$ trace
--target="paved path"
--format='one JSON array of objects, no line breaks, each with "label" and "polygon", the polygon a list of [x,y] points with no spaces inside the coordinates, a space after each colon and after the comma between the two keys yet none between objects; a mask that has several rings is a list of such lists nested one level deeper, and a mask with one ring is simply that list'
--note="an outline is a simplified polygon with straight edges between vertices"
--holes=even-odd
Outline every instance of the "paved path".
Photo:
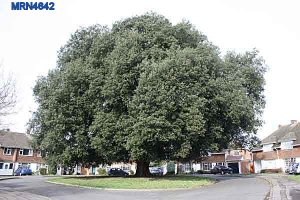
[{"label": "paved path", "polygon": [[294,181],[292,181],[288,179],[288,175],[282,175],[278,174],[280,175],[273,175],[261,176],[267,179],[271,184],[272,185],[269,199],[272,200],[300,200],[300,184]]},{"label": "paved path", "polygon": [[148,200],[157,199],[166,200],[168,199],[181,200],[185,199],[190,200],[200,199],[211,200],[264,200],[270,189],[268,182],[261,178],[246,176],[241,177],[227,176],[218,176],[212,176],[221,180],[213,185],[195,189],[171,191],[114,191],[73,187],[59,185],[47,183],[45,182],[46,178],[37,176],[28,177],[24,177],[20,179],[13,179],[0,181],[0,200],[5,199],[31,199],[35,200],[37,199],[70,200],[100,199],[111,200],[130,200],[139,199]]}]

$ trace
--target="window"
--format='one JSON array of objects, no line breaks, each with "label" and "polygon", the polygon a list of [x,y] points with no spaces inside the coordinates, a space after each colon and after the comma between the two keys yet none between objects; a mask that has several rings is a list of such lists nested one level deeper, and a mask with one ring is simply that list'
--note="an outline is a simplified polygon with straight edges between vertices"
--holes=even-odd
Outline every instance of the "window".
[{"label": "window", "polygon": [[12,148],[4,148],[4,154],[7,155],[11,155],[12,150],[10,149]]},{"label": "window", "polygon": [[202,163],[202,169],[205,170],[210,170],[212,167],[212,163]]},{"label": "window", "polygon": [[223,166],[224,166],[224,163],[222,162],[218,163],[216,163],[216,165]]},{"label": "window", "polygon": [[3,163],[0,163],[0,169],[3,169]]},{"label": "window", "polygon": [[30,149],[20,149],[19,154],[25,156],[32,156],[33,151]]},{"label": "window", "polygon": [[191,171],[191,167],[190,164],[186,163],[188,164],[183,164],[182,167],[183,172],[186,172]]},{"label": "window", "polygon": [[272,151],[272,148],[273,144],[265,144],[267,145],[263,145],[263,152]]},{"label": "window", "polygon": [[284,149],[282,150],[287,149],[292,149],[293,147],[293,141],[288,141],[286,142],[281,142],[281,149]]},{"label": "window", "polygon": [[4,167],[4,169],[8,169],[9,168],[9,164],[5,164]]},{"label": "window", "polygon": [[9,169],[13,169],[13,163],[10,163],[9,165]]},{"label": "window", "polygon": [[39,149],[37,152],[37,157],[42,157],[42,153]]}]

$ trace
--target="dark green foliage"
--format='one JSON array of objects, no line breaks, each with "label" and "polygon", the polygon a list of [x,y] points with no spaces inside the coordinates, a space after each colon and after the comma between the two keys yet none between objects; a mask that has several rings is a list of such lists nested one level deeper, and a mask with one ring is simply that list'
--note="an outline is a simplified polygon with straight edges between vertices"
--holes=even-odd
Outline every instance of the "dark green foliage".
[{"label": "dark green foliage", "polygon": [[174,173],[175,173],[175,163],[171,161],[167,163],[167,173],[171,174]]},{"label": "dark green foliage", "polygon": [[104,168],[98,168],[97,171],[99,175],[107,175],[106,169]]},{"label": "dark green foliage", "polygon": [[48,152],[48,162],[69,165],[80,163],[88,164],[101,162],[108,163],[119,161],[127,162],[133,160],[145,166],[140,168],[144,173],[150,162],[165,160],[192,160],[213,151],[228,147],[230,142],[256,132],[261,123],[260,118],[265,101],[263,96],[265,67],[263,61],[258,55],[256,51],[239,54],[230,51],[222,58],[217,47],[211,44],[204,35],[199,32],[187,21],[173,26],[165,17],[152,13],[126,19],[114,24],[111,29],[97,25],[81,29],[71,36],[70,41],[59,51],[58,67],[50,72],[47,77],[41,77],[34,88],[34,92],[39,108],[34,114],[30,124],[35,136],[35,144]]},{"label": "dark green foliage", "polygon": [[45,168],[40,168],[39,172],[41,176],[42,175],[47,175],[47,169]]}]

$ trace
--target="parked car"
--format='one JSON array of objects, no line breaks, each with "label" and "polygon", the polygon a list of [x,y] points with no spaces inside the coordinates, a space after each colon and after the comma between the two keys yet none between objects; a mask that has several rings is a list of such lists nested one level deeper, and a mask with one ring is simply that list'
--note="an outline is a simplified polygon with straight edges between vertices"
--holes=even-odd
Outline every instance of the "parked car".
[{"label": "parked car", "polygon": [[163,175],[163,170],[161,168],[157,167],[150,167],[149,170],[152,175],[156,175],[161,176]]},{"label": "parked car", "polygon": [[216,165],[212,170],[211,168],[211,173],[214,174],[231,174],[233,173],[233,169],[232,168],[220,165]]},{"label": "parked car", "polygon": [[15,171],[15,175],[18,176],[28,175],[32,175],[32,170],[30,168],[26,167],[20,167]]},{"label": "parked car", "polygon": [[300,168],[299,163],[294,163],[289,167],[290,168],[286,170],[287,173],[292,174],[299,174],[300,172]]},{"label": "parked car", "polygon": [[124,171],[125,170],[123,170],[119,168],[112,168],[108,170],[108,175],[111,176],[120,176],[124,177],[129,176],[129,173]]}]

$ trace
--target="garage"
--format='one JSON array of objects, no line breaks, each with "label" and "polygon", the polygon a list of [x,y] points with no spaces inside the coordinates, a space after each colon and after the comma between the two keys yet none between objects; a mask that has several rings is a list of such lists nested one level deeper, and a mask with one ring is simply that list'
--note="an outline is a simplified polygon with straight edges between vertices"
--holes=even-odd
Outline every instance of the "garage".
[{"label": "garage", "polygon": [[235,163],[228,163],[228,167],[232,168],[233,169],[233,173],[238,174],[239,174],[239,163],[237,162]]}]

